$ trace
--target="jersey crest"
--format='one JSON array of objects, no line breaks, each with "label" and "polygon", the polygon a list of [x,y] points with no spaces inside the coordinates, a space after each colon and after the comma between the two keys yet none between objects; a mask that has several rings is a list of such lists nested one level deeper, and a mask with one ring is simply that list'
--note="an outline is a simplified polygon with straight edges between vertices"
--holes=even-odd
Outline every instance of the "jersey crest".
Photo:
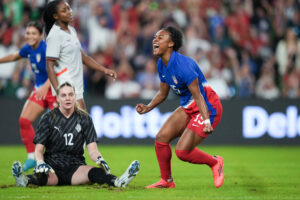
[{"label": "jersey crest", "polygon": [[172,78],[175,84],[178,84],[178,82],[175,76],[172,76]]},{"label": "jersey crest", "polygon": [[41,59],[41,55],[42,54],[38,53],[36,55],[36,61],[39,63]]},{"label": "jersey crest", "polygon": [[79,124],[77,124],[75,128],[78,133],[81,131],[81,125]]}]

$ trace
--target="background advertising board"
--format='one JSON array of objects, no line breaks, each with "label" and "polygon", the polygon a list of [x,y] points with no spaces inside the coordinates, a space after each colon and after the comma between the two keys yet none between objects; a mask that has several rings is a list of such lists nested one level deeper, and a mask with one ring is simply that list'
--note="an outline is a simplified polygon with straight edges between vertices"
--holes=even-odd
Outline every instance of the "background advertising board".
[{"label": "background advertising board", "polygon": [[[293,145],[300,144],[300,104],[298,100],[285,100],[283,99],[271,101],[261,100],[242,100],[223,100],[223,115],[220,123],[212,135],[207,138],[204,142],[206,144],[232,144],[236,145],[251,144],[270,144]],[[142,100],[108,100],[96,98],[86,98],[86,103],[90,114],[93,120],[100,144],[153,144],[156,134],[164,122],[171,114],[173,110],[177,108],[179,104],[179,100],[167,100],[149,113],[140,116],[135,110],[136,103],[148,103],[148,101]],[[21,141],[19,134],[18,118],[24,102],[16,99],[1,98],[0,102],[1,116],[0,114],[1,136],[1,144],[19,144]]]}]

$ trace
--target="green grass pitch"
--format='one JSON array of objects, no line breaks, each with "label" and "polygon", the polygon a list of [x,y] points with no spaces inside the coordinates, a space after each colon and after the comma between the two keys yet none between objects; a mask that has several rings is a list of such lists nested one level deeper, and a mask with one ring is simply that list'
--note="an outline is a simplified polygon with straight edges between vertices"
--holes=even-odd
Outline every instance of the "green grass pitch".
[{"label": "green grass pitch", "polygon": [[[108,163],[113,174],[120,176],[132,160],[136,159],[140,161],[141,167],[140,172],[127,188],[123,189],[95,185],[74,186],[42,187],[19,188],[14,186],[14,179],[11,174],[11,165],[14,160],[19,160],[23,163],[25,156],[25,150],[23,146],[0,146],[0,199],[6,200],[15,199],[25,199],[32,200],[36,199],[63,200],[70,199],[75,200],[112,199],[116,200],[131,199],[141,200],[148,199],[165,199],[163,200],[185,199],[189,200],[196,199],[207,200],[205,199],[230,200],[242,199],[249,200],[273,199],[280,200],[293,200],[300,199],[300,146],[294,146],[202,146],[198,146],[203,150],[211,154],[218,154],[224,157],[225,180],[223,186],[217,190],[214,186],[211,170],[206,166],[181,162],[175,155],[173,146],[172,171],[176,185],[176,189],[144,189],[145,186],[159,180],[159,170],[153,146],[110,146],[102,145],[99,149]],[[94,165],[87,156],[88,164]]]}]

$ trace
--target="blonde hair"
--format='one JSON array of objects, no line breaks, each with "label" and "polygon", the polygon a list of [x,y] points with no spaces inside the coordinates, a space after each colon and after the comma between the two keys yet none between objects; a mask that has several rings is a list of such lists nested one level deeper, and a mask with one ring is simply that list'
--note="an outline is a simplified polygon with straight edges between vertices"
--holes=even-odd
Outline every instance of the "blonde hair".
[{"label": "blonde hair", "polygon": [[[61,88],[65,87],[66,86],[71,87],[73,90],[75,94],[75,89],[73,85],[72,84],[68,82],[65,82],[61,84],[61,86],[60,84],[56,90],[56,94],[59,95]],[[88,115],[87,111],[81,108],[79,103],[76,101],[74,107],[76,112],[86,114]],[[58,105],[59,107],[59,104]]]},{"label": "blonde hair", "polygon": [[84,109],[81,108],[79,103],[76,101],[74,107],[75,107],[75,111],[79,113],[82,113],[88,115],[88,112]]}]

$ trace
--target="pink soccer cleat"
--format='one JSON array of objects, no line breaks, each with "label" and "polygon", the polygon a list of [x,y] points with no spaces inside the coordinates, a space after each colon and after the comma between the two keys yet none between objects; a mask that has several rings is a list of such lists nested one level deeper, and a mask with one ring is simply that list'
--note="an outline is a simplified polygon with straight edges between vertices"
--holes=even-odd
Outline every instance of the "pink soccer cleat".
[{"label": "pink soccer cleat", "polygon": [[168,181],[167,181],[163,179],[161,179],[161,180],[151,185],[144,187],[148,189],[155,188],[175,188],[175,184],[173,180],[174,179],[168,179]]},{"label": "pink soccer cleat", "polygon": [[223,169],[224,163],[224,159],[220,156],[215,156],[215,158],[216,158],[218,162],[213,166],[211,167],[213,175],[215,187],[217,188],[221,187],[224,181],[224,173]]}]

